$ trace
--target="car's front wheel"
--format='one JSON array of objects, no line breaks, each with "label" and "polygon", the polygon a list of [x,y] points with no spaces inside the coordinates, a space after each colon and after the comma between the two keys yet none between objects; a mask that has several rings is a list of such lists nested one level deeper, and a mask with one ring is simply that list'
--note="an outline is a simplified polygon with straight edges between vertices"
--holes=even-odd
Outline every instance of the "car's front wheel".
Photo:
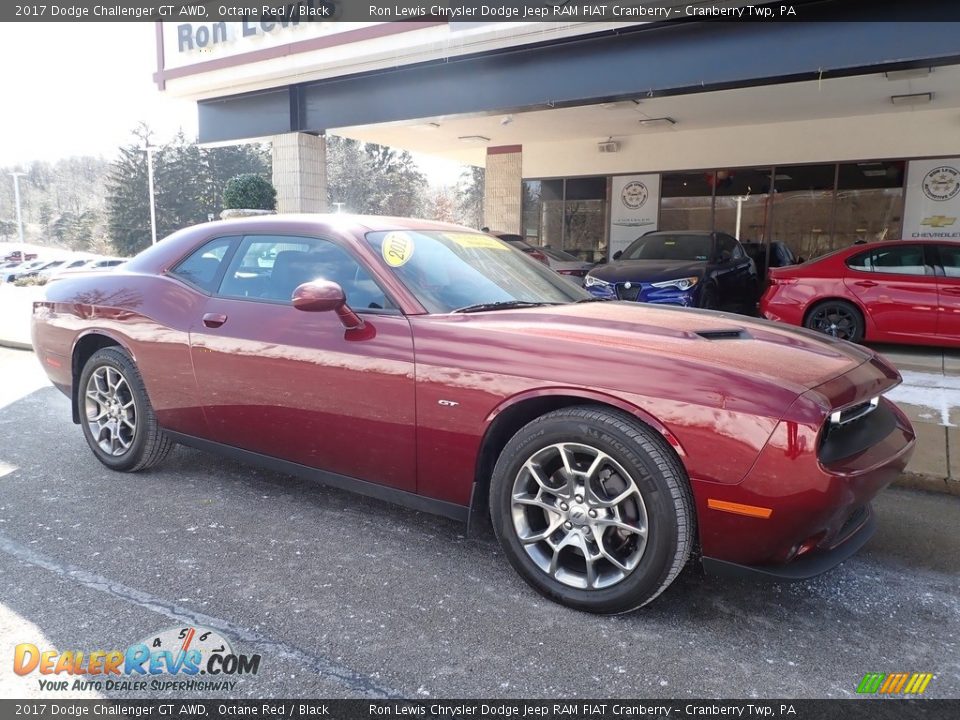
[{"label": "car's front wheel", "polygon": [[97,458],[106,466],[117,471],[133,472],[151,467],[164,459],[174,444],[159,427],[138,369],[128,354],[118,347],[106,347],[95,352],[84,365],[78,389],[81,425],[88,444]]},{"label": "car's front wheel", "polygon": [[694,540],[694,510],[688,481],[680,460],[657,433],[631,416],[606,407],[580,406],[549,412],[525,426],[507,443],[496,465],[492,479],[490,505],[494,529],[509,561],[528,583],[547,598],[580,610],[606,614],[628,612],[653,601],[675,578],[688,560]]}]

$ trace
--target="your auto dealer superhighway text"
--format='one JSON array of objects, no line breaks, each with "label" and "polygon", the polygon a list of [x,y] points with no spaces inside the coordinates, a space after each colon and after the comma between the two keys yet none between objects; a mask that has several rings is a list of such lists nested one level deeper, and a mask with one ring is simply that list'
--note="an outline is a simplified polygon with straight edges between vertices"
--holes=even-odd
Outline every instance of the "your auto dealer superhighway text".
[{"label": "your auto dealer superhighway text", "polygon": [[675,716],[712,717],[722,716],[743,717],[771,717],[796,714],[793,706],[788,704],[772,705],[757,703],[746,703],[741,705],[691,704],[680,706],[608,703],[601,704],[593,703],[515,704],[511,703],[444,704],[435,704],[424,705],[412,704],[370,704],[369,709],[370,716],[441,716],[460,717],[464,716],[513,718],[559,716],[578,717],[602,716],[609,714],[624,717],[664,717]]}]

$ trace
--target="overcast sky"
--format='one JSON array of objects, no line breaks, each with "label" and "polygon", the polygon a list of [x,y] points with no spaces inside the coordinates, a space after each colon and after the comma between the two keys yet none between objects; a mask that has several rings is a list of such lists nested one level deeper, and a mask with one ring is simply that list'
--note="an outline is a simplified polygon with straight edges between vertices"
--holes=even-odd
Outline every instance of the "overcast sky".
[{"label": "overcast sky", "polygon": [[[190,139],[196,137],[197,115],[195,103],[171,98],[160,92],[151,78],[156,69],[155,29],[152,22],[68,23],[0,23],[0,158],[0,166],[24,164],[37,160],[53,161],[74,155],[99,155],[112,160],[119,146],[131,141],[131,131],[142,119],[155,131],[155,142],[165,142],[181,128]],[[418,162],[434,183],[448,184],[456,181],[457,171],[455,164],[417,155]]]},{"label": "overcast sky", "polygon": [[153,23],[37,23],[0,23],[0,96],[3,133],[0,137],[0,166],[89,154],[112,158],[118,146],[130,141],[130,132],[142,119],[155,129],[157,141],[166,141],[181,127],[189,137],[196,137],[196,110],[193,103],[171,99],[159,92],[151,77],[157,66]]}]

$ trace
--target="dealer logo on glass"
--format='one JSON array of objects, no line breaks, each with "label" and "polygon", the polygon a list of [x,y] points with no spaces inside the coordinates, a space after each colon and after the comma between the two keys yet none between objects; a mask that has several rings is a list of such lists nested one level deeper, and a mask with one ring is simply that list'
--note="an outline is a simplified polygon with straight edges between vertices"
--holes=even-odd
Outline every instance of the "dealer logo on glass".
[{"label": "dealer logo on glass", "polygon": [[960,194],[960,171],[950,166],[942,166],[933,169],[925,176],[922,182],[922,188],[925,195],[933,201],[948,201]]},{"label": "dealer logo on glass", "polygon": [[644,183],[637,181],[631,181],[625,185],[621,193],[621,200],[626,207],[632,210],[638,209],[644,205],[649,196],[648,190]]}]

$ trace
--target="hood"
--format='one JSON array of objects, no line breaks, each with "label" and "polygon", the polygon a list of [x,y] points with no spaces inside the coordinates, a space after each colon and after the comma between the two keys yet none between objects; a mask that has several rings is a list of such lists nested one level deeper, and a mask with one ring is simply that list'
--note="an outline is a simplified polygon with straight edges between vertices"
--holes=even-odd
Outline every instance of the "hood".
[{"label": "hood", "polygon": [[[536,308],[428,317],[438,320],[468,324],[471,330],[511,335],[513,340],[503,339],[503,346],[524,346],[529,343],[543,349],[554,343],[585,343],[596,349],[595,357],[612,353],[621,362],[637,363],[640,354],[657,355],[666,363],[707,365],[772,385],[799,395],[857,367],[875,356],[871,350],[802,329],[729,313],[613,301]],[[629,361],[631,350],[639,355]]]},{"label": "hood", "polygon": [[703,277],[708,263],[704,261],[669,260],[620,260],[598,267],[591,271],[590,275],[611,283],[630,282],[657,282],[692,276]]}]

